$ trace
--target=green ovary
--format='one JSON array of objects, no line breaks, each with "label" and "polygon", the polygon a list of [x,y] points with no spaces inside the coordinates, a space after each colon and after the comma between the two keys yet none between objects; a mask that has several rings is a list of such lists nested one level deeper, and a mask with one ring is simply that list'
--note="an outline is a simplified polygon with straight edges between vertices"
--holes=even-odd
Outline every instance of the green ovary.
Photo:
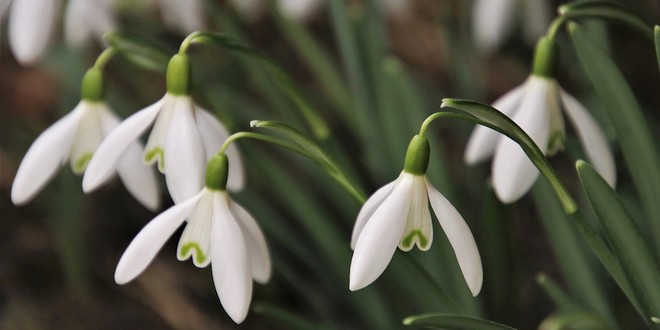
[{"label": "green ovary", "polygon": [[85,170],[87,166],[93,155],[93,153],[88,153],[84,154],[73,162],[73,167],[72,169],[74,173],[78,174],[82,174]]},{"label": "green ovary", "polygon": [[198,264],[203,264],[207,258],[207,257],[202,250],[199,245],[195,242],[191,242],[183,245],[180,250],[179,254],[181,258],[184,258],[189,255],[189,251],[192,249],[196,250],[195,251],[194,256],[195,254],[195,262]]},{"label": "green ovary", "polygon": [[402,241],[402,246],[403,246],[407,249],[411,249],[414,242],[414,238],[417,237],[419,242],[420,248],[424,248],[426,247],[428,243],[428,239],[423,233],[421,230],[417,229],[413,230],[404,237]]}]

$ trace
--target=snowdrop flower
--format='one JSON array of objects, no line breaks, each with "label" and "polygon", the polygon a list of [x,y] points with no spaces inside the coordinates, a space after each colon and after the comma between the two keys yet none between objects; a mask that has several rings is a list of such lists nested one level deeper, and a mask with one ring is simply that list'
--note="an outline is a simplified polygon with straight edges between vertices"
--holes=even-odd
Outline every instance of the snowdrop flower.
[{"label": "snowdrop flower", "polygon": [[526,40],[531,44],[543,35],[550,22],[550,9],[547,0],[475,0],[473,4],[472,21],[472,31],[477,49],[487,55],[492,54],[502,43],[506,37],[510,35],[514,26],[515,16],[520,16],[523,26],[521,30]]},{"label": "snowdrop flower", "polygon": [[202,30],[204,18],[203,11],[203,3],[199,0],[156,0],[155,2],[159,7],[162,16],[165,23],[169,28],[177,30],[185,34],[189,34],[195,31]]},{"label": "snowdrop flower", "polygon": [[[102,75],[100,70],[93,68],[88,71],[83,80],[82,100],[72,111],[43,132],[35,141],[26,154],[20,165],[12,186],[11,196],[12,202],[16,205],[21,205],[30,201],[53,177],[61,166],[68,160],[74,173],[81,174],[85,171],[87,164],[104,137],[120,123],[118,117],[112,113],[102,99]],[[119,157],[116,170],[108,174],[117,173],[130,193],[149,209],[154,210],[159,207],[159,195],[154,173],[141,165],[142,148],[138,143],[134,142],[127,145],[126,151]],[[108,175],[99,185],[111,177]]]},{"label": "snowdrop flower", "polygon": [[425,174],[429,158],[429,143],[425,138],[418,135],[412,139],[407,151],[404,169],[396,180],[377,190],[364,204],[358,215],[351,239],[351,248],[355,250],[351,261],[349,289],[353,291],[363,288],[378,278],[388,265],[397,247],[404,251],[410,251],[415,244],[421,251],[429,250],[433,240],[432,222],[429,210],[429,202],[456,255],[461,271],[470,290],[475,297],[480,291],[483,280],[483,274],[480,256],[474,239],[468,226],[454,207],[432,185]]},{"label": "snowdrop flower", "polygon": [[[83,180],[83,190],[88,191],[95,189],[114,170],[127,147],[137,140],[144,131],[154,124],[145,149],[144,160],[147,165],[158,162],[158,169],[165,174],[167,187],[174,202],[179,203],[189,199],[198,193],[204,183],[204,167],[208,158],[218,151],[229,134],[226,128],[210,113],[196,105],[189,94],[190,63],[186,55],[175,55],[170,62],[167,72],[167,94],[157,102],[133,114],[112,131],[99,147],[89,164]],[[244,179],[242,164],[236,147],[232,144],[228,150],[232,175],[229,179],[229,188],[235,190],[242,189]]]},{"label": "snowdrop flower", "polygon": [[[533,72],[524,83],[496,100],[492,106],[509,117],[525,131],[545,154],[552,155],[562,148],[565,135],[561,108],[574,127],[585,153],[597,170],[613,187],[616,180],[616,167],[605,134],[582,104],[562,89],[553,77],[552,72],[556,58],[556,44],[544,37],[537,48]],[[500,200],[506,204],[517,200],[528,191],[535,181],[539,172],[523,151],[518,144],[496,132],[479,125],[474,130],[467,144],[464,159],[467,164],[474,164],[493,156],[492,171],[492,179],[495,191]]]},{"label": "snowdrop flower", "polygon": [[59,12],[61,3],[61,0],[13,0],[9,13],[8,23],[10,48],[18,62],[23,65],[30,65],[36,63],[44,54],[50,44]]},{"label": "snowdrop flower", "polygon": [[253,279],[259,283],[267,283],[271,273],[271,264],[264,236],[252,216],[238,204],[234,202],[225,190],[227,179],[227,156],[217,155],[208,162],[205,187],[194,196],[170,208],[149,222],[129,245],[119,262],[115,274],[115,283],[124,284],[134,279],[146,268],[169,238],[184,221],[188,222],[178,244],[177,258],[182,261],[191,258],[195,266],[202,268],[211,264],[214,284],[222,306],[235,323],[240,323],[245,319],[251,299]]},{"label": "snowdrop flower", "polygon": [[103,34],[116,29],[114,14],[112,6],[114,0],[69,0],[66,7],[64,27],[66,42],[73,46],[81,46],[93,39],[102,40]]}]

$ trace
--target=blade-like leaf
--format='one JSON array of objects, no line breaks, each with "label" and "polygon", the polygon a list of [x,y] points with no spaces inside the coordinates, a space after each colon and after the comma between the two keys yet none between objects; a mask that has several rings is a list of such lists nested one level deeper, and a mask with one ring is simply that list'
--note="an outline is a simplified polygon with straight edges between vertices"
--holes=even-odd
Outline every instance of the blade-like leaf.
[{"label": "blade-like leaf", "polygon": [[650,37],[652,37],[649,25],[627,8],[621,4],[609,1],[591,0],[579,1],[573,2],[560,6],[558,10],[563,20],[577,19],[582,18],[600,18],[614,21],[624,23]]},{"label": "blade-like leaf", "polygon": [[104,39],[124,57],[137,66],[147,70],[162,73],[166,72],[169,59],[168,52],[148,38],[143,37],[134,33],[124,32],[109,32],[104,35]]},{"label": "blade-like leaf", "polygon": [[529,136],[514,122],[508,117],[496,109],[486,104],[468,100],[454,99],[447,98],[442,101],[442,108],[450,107],[463,111],[491,125],[484,125],[496,130],[510,138],[520,145],[523,150],[534,164],[550,183],[567,214],[571,214],[577,211],[577,205],[557,176],[543,153]]},{"label": "blade-like leaf", "polygon": [[[582,27],[576,24],[571,24],[570,29],[571,38],[581,61],[601,100],[616,131],[623,155],[632,178],[637,189],[654,237],[660,237],[660,217],[658,213],[658,196],[660,196],[660,160],[656,143],[640,107],[630,87],[614,63],[600,47],[591,40],[589,33]],[[656,248],[660,249],[660,241],[657,240]]]},{"label": "blade-like leaf", "polygon": [[655,47],[656,51],[656,55],[658,63],[659,68],[660,70],[660,26],[656,25],[654,28]]},{"label": "blade-like leaf", "polygon": [[583,161],[577,161],[576,166],[581,184],[602,226],[614,253],[621,264],[624,272],[641,304],[647,320],[654,315],[660,315],[660,269],[645,240],[618,196],[601,176],[596,172],[592,166]]},{"label": "blade-like leaf", "polygon": [[439,314],[422,314],[407,317],[403,321],[403,325],[411,325],[434,329],[445,329],[468,330],[511,330],[516,328],[514,328],[491,321],[457,315]]}]

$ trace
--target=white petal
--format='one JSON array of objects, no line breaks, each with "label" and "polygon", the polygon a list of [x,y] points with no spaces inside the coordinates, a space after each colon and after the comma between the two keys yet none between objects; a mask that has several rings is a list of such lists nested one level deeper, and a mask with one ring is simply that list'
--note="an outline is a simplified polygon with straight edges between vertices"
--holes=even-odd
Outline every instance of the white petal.
[{"label": "white petal", "polygon": [[50,40],[55,26],[56,18],[60,8],[60,0],[14,0],[10,12],[8,27],[9,31],[9,40],[12,51],[18,62],[24,65],[28,65],[33,64],[40,59],[45,52],[50,43]]},{"label": "white petal", "polygon": [[595,120],[584,107],[583,105],[569,94],[562,90],[561,95],[565,111],[568,117],[575,129],[582,146],[590,161],[602,177],[614,188],[616,181],[616,165],[606,137],[598,124]]},{"label": "white petal", "polygon": [[351,249],[355,250],[354,249],[358,238],[364,227],[369,219],[373,214],[375,210],[379,207],[395,186],[399,179],[389,183],[379,189],[370,197],[367,200],[361,208],[358,214],[353,230],[351,240]]},{"label": "white petal", "polygon": [[212,269],[214,284],[222,306],[235,323],[241,323],[246,317],[251,299],[252,289],[252,282],[249,258],[244,237],[239,226],[230,211],[228,204],[228,196],[224,193],[214,193],[214,212],[211,236],[211,247]]},{"label": "white petal", "polygon": [[248,21],[253,21],[257,19],[262,13],[264,9],[263,6],[263,2],[260,0],[227,0],[236,11],[242,17]]},{"label": "white petal", "polygon": [[206,164],[206,159],[203,148],[203,144],[195,122],[193,111],[194,111],[192,100],[190,97],[177,97],[175,107],[173,112],[165,142],[164,157],[165,174],[167,186],[171,196],[175,203],[181,202],[189,198],[201,190],[204,184],[204,175]]},{"label": "white petal", "polygon": [[19,167],[13,182],[11,194],[12,202],[16,205],[21,205],[26,203],[34,197],[52,178],[56,172],[67,159],[82,115],[84,111],[80,103],[77,107],[68,114],[60,119],[42,133],[33,143],[24,157]]},{"label": "white petal", "polygon": [[479,252],[476,243],[468,226],[460,214],[446,198],[432,186],[430,182],[426,178],[426,184],[431,205],[437,218],[453,249],[465,280],[474,297],[480,292],[483,281],[483,271]]},{"label": "white petal", "polygon": [[430,213],[428,203],[428,197],[426,185],[425,175],[414,175],[414,182],[410,192],[410,204],[409,211],[407,215],[405,228],[398,246],[402,251],[410,251],[415,244],[421,251],[427,251],[431,246],[433,239],[433,231]]},{"label": "white petal", "polygon": [[547,0],[523,0],[523,11],[522,15],[523,27],[522,31],[526,40],[530,44],[534,44],[539,38],[545,34],[550,22],[551,16],[551,11],[550,6]]},{"label": "white petal", "polygon": [[[535,181],[539,172],[518,144],[508,138],[502,138],[498,144],[492,165],[492,177],[494,189],[499,199],[504,203],[511,203],[517,200],[526,193]],[[544,153],[547,149],[549,137],[549,119],[550,109],[557,100],[550,99],[548,94],[549,80],[541,78],[533,78],[527,86],[519,110],[512,119],[526,132]]]},{"label": "white petal", "polygon": [[195,266],[202,268],[207,266],[211,261],[209,252],[211,231],[213,210],[213,199],[214,193],[207,191],[199,200],[195,209],[189,218],[188,223],[179,241],[177,249],[177,256],[178,260],[183,261],[191,257]]},{"label": "white petal", "polygon": [[199,0],[188,0],[184,1],[178,0],[159,0],[162,15],[165,22],[170,28],[174,28],[186,34],[203,29],[203,18],[202,5]]},{"label": "white petal", "polygon": [[104,140],[94,154],[88,165],[83,178],[83,190],[88,193],[96,189],[108,179],[115,171],[118,164],[129,147],[153,122],[161,107],[163,99],[135,113],[114,129]]},{"label": "white petal", "polygon": [[[200,107],[196,107],[195,115],[198,128],[203,141],[207,160],[219,151],[222,145],[229,135],[228,130],[211,114]],[[231,143],[226,152],[228,158],[229,166],[227,188],[232,191],[239,191],[244,187],[245,181],[245,173],[241,156],[235,143]]]},{"label": "white petal", "polygon": [[314,13],[317,9],[320,3],[320,0],[278,0],[277,2],[280,10],[282,14],[292,19],[299,21],[309,19]]},{"label": "white petal", "polygon": [[5,13],[7,12],[12,1],[13,0],[0,0],[0,19],[1,21],[3,17],[4,18]]},{"label": "white petal", "polygon": [[473,2],[472,23],[472,29],[474,40],[478,50],[488,55],[494,52],[510,33],[513,26],[515,10],[516,0],[477,0]]},{"label": "white petal", "polygon": [[79,175],[84,173],[88,163],[103,139],[104,135],[102,130],[100,109],[99,106],[101,103],[82,100],[80,106],[82,113],[69,155],[70,162],[70,166],[73,172]]},{"label": "white petal", "polygon": [[198,195],[182,203],[173,206],[162,213],[149,222],[138,234],[130,244],[122,256],[117,266],[114,277],[117,284],[124,284],[132,280],[144,271],[169,238],[193,211],[198,201],[204,192],[200,192]]},{"label": "white petal", "polygon": [[269,280],[271,273],[271,262],[265,238],[261,230],[251,214],[237,203],[229,198],[229,206],[240,227],[246,242],[249,257],[251,265],[252,278],[259,283],[265,283]]},{"label": "white petal", "polygon": [[[156,211],[160,206],[160,193],[156,177],[153,169],[149,167],[143,166],[142,158],[143,150],[141,146],[138,142],[133,142],[128,147],[121,158],[117,166],[117,171],[120,178],[126,188],[139,202],[152,211]],[[120,121],[118,117],[107,108],[104,104],[101,110],[103,133],[106,136],[115,128],[119,125]]]},{"label": "white petal", "polygon": [[104,33],[114,30],[116,25],[114,19],[112,9],[112,3],[107,0],[70,0],[67,5],[64,26],[65,35],[67,43],[74,46],[81,46],[87,42],[93,37],[102,40],[101,38]]},{"label": "white petal", "polygon": [[[474,129],[468,141],[464,155],[464,162],[469,165],[478,163],[491,157],[501,136],[500,133],[491,129],[481,125],[477,125]],[[523,96],[525,82],[505,94],[493,102],[492,106],[510,118],[518,108]]]},{"label": "white petal", "polygon": [[401,181],[375,211],[367,222],[357,240],[353,256],[351,261],[349,287],[352,292],[365,287],[377,279],[385,269],[393,256],[403,232],[410,203],[410,192],[413,182],[412,175],[403,173]]}]

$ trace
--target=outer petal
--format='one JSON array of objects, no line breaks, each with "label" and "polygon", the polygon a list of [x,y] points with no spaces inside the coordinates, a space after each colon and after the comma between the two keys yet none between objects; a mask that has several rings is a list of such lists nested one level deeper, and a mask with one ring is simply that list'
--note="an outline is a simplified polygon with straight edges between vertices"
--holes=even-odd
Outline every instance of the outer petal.
[{"label": "outer petal", "polygon": [[320,4],[320,0],[278,0],[277,2],[282,13],[288,17],[299,21],[303,20],[308,19],[312,16]]},{"label": "outer petal", "polygon": [[350,273],[349,290],[355,291],[365,287],[378,278],[388,265],[396,249],[405,227],[406,218],[410,205],[410,192],[413,182],[412,175],[403,174],[397,186],[375,211],[367,222],[358,238],[350,267]]},{"label": "outer petal", "polygon": [[[464,154],[464,162],[469,165],[478,163],[492,156],[501,134],[489,128],[480,125],[476,125],[467,143],[466,150]],[[519,104],[523,97],[526,82],[516,87],[493,102],[492,106],[510,118],[515,113],[518,108]]]},{"label": "outer petal", "polygon": [[128,118],[108,135],[101,144],[88,164],[83,180],[83,190],[88,193],[96,189],[110,177],[115,171],[120,160],[130,146],[153,122],[161,108],[163,99],[139,111]]},{"label": "outer petal", "polygon": [[89,41],[90,37],[95,37],[100,40],[104,33],[115,29],[115,24],[112,9],[112,3],[107,0],[70,0],[67,5],[64,26],[66,41],[71,45],[76,46],[80,46]]},{"label": "outer petal", "polygon": [[199,194],[184,202],[173,206],[155,218],[144,227],[130,244],[122,256],[118,264],[114,277],[117,284],[124,284],[132,280],[144,271],[169,238],[193,211],[204,192],[200,192]]},{"label": "outer petal", "polygon": [[468,226],[462,217],[449,201],[439,192],[434,188],[430,182],[426,178],[426,184],[430,202],[436,216],[452,247],[456,255],[461,270],[465,280],[474,297],[480,292],[483,281],[483,271],[479,252],[475,241]]},{"label": "outer petal", "polygon": [[[528,191],[538,176],[538,171],[518,144],[508,138],[502,138],[498,144],[492,166],[492,178],[495,191],[499,199],[505,203],[511,203],[517,200]],[[549,80],[534,77],[526,87],[525,93],[520,109],[512,119],[526,132],[544,153],[547,149],[549,137],[549,121],[550,107],[557,107],[558,100],[550,98],[548,94]]]},{"label": "outer petal", "polygon": [[[351,249],[355,249],[355,246],[359,236],[367,222],[371,217],[377,208],[379,207],[395,186],[399,180],[394,181],[389,183],[379,189],[365,202],[360,211],[357,217],[355,225],[353,229],[351,241]],[[400,176],[403,175],[403,171]]]},{"label": "outer petal", "polygon": [[178,0],[159,0],[160,4],[160,7],[164,21],[171,28],[175,28],[184,33],[188,34],[203,29],[203,18],[202,5],[199,0],[188,0],[184,1]]},{"label": "outer petal", "polygon": [[54,28],[58,11],[60,7],[60,0],[14,0],[10,10],[9,23],[9,40],[12,51],[19,62],[24,65],[28,65],[33,64],[40,59],[49,45]]},{"label": "outer petal", "polygon": [[260,228],[252,216],[240,205],[229,199],[229,204],[230,210],[236,219],[245,239],[251,266],[252,278],[259,283],[266,283],[269,279],[272,271],[271,262],[265,238]]},{"label": "outer petal", "polygon": [[211,260],[209,252],[212,221],[213,209],[213,199],[214,193],[205,189],[206,193],[199,200],[195,209],[189,218],[188,223],[179,241],[177,249],[177,256],[178,260],[183,261],[191,257],[195,266],[202,268],[208,266]]},{"label": "outer petal", "polygon": [[12,202],[16,205],[21,205],[26,203],[33,198],[56,173],[56,172],[67,159],[81,118],[84,113],[84,109],[80,103],[77,107],[68,114],[60,119],[45,131],[36,139],[27,152],[20,165],[13,182],[11,194]]},{"label": "outer petal", "polygon": [[224,193],[214,193],[214,211],[211,235],[211,247],[212,269],[215,288],[223,307],[234,322],[241,323],[246,317],[251,299],[252,289],[252,282],[248,252],[243,234],[236,220],[232,215],[228,203],[228,196]]},{"label": "outer petal", "polygon": [[[227,129],[211,114],[200,107],[196,107],[195,117],[199,131],[203,141],[207,160],[217,153],[226,139],[230,135]],[[239,191],[244,187],[245,181],[245,173],[243,163],[238,149],[235,143],[229,146],[226,153],[229,161],[229,174],[227,186],[231,191]]]},{"label": "outer petal", "polygon": [[[128,147],[121,158],[117,167],[117,171],[120,178],[126,188],[139,202],[152,211],[156,211],[160,206],[160,201],[161,197],[156,177],[152,168],[144,166],[142,161],[143,149],[139,143],[133,142]],[[115,128],[119,125],[120,119],[108,109],[104,104],[100,110],[103,130],[103,134],[106,136]]]},{"label": "outer petal", "polygon": [[516,0],[476,0],[473,4],[472,28],[475,42],[478,49],[487,55],[493,53],[503,40],[511,31],[514,19]]},{"label": "outer petal", "polygon": [[579,139],[590,161],[607,182],[613,187],[616,185],[616,165],[606,137],[598,124],[585,108],[578,101],[562,89],[560,93],[567,116],[576,130]]},{"label": "outer petal", "polygon": [[175,203],[179,203],[191,197],[203,188],[204,180],[204,171],[206,164],[206,159],[203,148],[203,144],[194,119],[192,98],[188,97],[177,97],[175,106],[165,140],[164,161],[165,174],[167,186],[171,196]]},{"label": "outer petal", "polygon": [[550,22],[551,9],[547,0],[523,0],[523,11],[522,15],[523,27],[522,31],[528,43],[533,44],[542,36],[545,34]]}]

